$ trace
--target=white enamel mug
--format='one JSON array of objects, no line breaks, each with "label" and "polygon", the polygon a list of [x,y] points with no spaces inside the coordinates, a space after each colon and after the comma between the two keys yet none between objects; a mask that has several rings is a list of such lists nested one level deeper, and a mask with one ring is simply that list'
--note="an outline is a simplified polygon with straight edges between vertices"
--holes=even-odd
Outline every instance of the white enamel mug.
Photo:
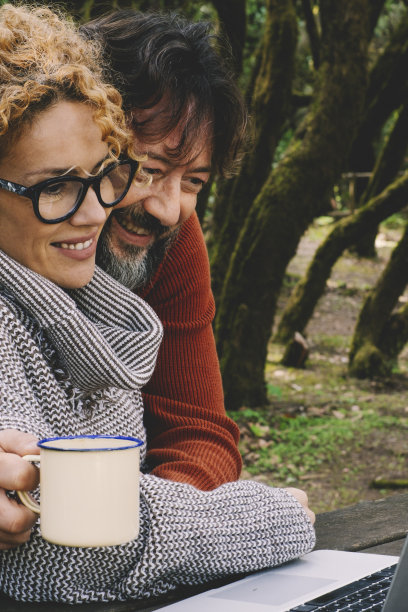
[{"label": "white enamel mug", "polygon": [[40,505],[26,491],[18,491],[19,498],[29,508],[40,515],[41,536],[52,543],[68,546],[85,547],[107,546],[125,543],[137,538],[139,530],[139,469],[141,440],[132,437],[88,435],[50,438],[39,441],[40,455],[26,455],[23,459],[40,464]]}]

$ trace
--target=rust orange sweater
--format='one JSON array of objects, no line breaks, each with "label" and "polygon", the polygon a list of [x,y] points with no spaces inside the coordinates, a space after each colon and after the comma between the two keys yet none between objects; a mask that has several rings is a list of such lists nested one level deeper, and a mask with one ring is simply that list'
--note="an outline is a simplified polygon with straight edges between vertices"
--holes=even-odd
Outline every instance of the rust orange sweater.
[{"label": "rust orange sweater", "polygon": [[239,434],[236,424],[227,417],[224,406],[221,378],[212,329],[215,307],[210,285],[209,263],[204,238],[196,214],[183,224],[177,239],[168,252],[151,283],[139,293],[154,309],[164,325],[164,337],[153,377],[144,390],[145,412],[145,423],[148,435],[148,460],[154,474],[164,478],[192,484],[198,488],[208,490],[238,478],[241,470],[241,459],[237,446]]}]

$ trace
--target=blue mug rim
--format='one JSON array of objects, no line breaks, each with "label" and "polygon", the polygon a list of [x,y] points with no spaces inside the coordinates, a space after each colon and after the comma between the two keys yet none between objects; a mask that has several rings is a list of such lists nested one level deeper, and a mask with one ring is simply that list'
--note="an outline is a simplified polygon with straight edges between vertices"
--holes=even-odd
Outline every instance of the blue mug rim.
[{"label": "blue mug rim", "polygon": [[[46,450],[50,450],[66,452],[84,452],[107,451],[112,451],[125,450],[139,447],[145,443],[141,440],[132,436],[110,435],[97,435],[90,434],[86,435],[57,436],[40,440],[37,444],[38,447]],[[123,440],[129,441],[129,445],[118,447],[109,446],[108,443],[106,447],[94,448],[64,448],[47,445],[50,443],[61,440],[73,440],[76,439],[90,439]]]}]

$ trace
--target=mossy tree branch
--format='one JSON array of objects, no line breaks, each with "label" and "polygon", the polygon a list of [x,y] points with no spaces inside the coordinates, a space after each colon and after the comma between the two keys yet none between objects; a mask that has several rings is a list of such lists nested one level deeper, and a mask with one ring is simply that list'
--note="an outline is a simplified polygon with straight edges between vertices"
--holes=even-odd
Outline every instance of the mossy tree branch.
[{"label": "mossy tree branch", "polygon": [[[408,95],[408,79],[405,67],[408,60],[408,11],[406,11],[392,35],[384,51],[379,57],[371,72],[367,96],[366,109],[362,123],[351,153],[349,169],[355,172],[371,172],[375,164],[376,150],[384,124],[390,117],[392,113],[405,103]],[[363,235],[354,246],[354,250],[358,255],[371,257],[375,255],[375,239],[378,229],[374,227],[370,234]],[[355,198],[358,205],[362,205],[367,201],[364,195],[368,182],[368,178],[360,177],[355,181]]]},{"label": "mossy tree branch", "polygon": [[[224,283],[215,328],[223,376],[226,401],[228,408],[244,404],[254,405],[265,400],[264,371],[267,345],[275,312],[277,299],[287,264],[295,253],[300,238],[315,215],[320,204],[338,178],[348,156],[353,138],[360,121],[366,89],[366,64],[369,27],[367,20],[368,0],[321,0],[322,17],[321,65],[318,73],[315,99],[305,121],[301,135],[294,140],[280,164],[272,170],[249,212],[235,247]],[[268,2],[270,11],[273,3]]]},{"label": "mossy tree branch", "polygon": [[352,375],[361,378],[390,375],[392,363],[379,348],[380,340],[384,335],[384,328],[388,323],[390,314],[396,305],[399,297],[408,283],[408,225],[403,236],[394,251],[376,286],[365,301],[360,313],[354,333],[349,356],[349,370]]},{"label": "mossy tree branch", "polygon": [[214,215],[213,238],[211,252],[211,264],[214,294],[217,301],[222,289],[228,263],[250,207],[262,186],[270,170],[274,153],[290,106],[292,80],[294,69],[294,61],[297,39],[297,20],[292,0],[267,0],[268,9],[259,62],[259,71],[254,82],[251,106],[251,113],[254,118],[254,135],[252,151],[245,158],[239,174],[233,179],[219,186]]},{"label": "mossy tree branch", "polygon": [[374,197],[383,188],[395,177],[402,164],[407,149],[408,137],[408,104],[402,110],[387,141],[379,158],[375,171],[367,189],[366,198],[372,198],[352,216],[339,221],[332,231],[318,248],[310,264],[304,277],[295,287],[283,313],[274,338],[281,343],[289,342],[296,331],[303,332],[312,315],[318,301],[323,293],[332,269],[338,258],[343,254],[344,250],[354,245],[365,234],[375,232],[379,223],[402,208],[406,205],[404,179],[400,182],[402,186],[395,191],[394,188],[388,189],[378,197]]},{"label": "mossy tree branch", "polygon": [[391,369],[398,363],[398,356],[408,341],[408,304],[406,304],[390,315],[383,328],[377,345],[380,352],[384,355],[384,359],[389,365]]},{"label": "mossy tree branch", "polygon": [[[408,60],[408,10],[402,17],[384,50],[370,72],[366,100],[366,106],[360,126],[352,147],[348,169],[357,172],[370,172],[375,164],[374,146],[377,142],[381,131],[385,123],[393,112],[403,104],[407,98],[408,88],[408,78],[406,67]],[[363,181],[357,192],[361,195],[366,187],[367,181]]]}]

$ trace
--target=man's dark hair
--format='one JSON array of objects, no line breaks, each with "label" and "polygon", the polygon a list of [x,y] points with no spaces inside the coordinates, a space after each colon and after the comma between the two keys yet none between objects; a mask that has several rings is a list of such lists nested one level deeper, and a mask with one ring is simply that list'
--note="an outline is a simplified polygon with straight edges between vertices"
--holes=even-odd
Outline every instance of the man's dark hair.
[{"label": "man's dark hair", "polygon": [[177,147],[168,151],[169,155],[177,159],[183,159],[196,150],[196,144],[207,130],[212,142],[212,165],[215,173],[225,177],[232,173],[244,142],[247,119],[246,109],[234,78],[229,47],[221,37],[211,32],[211,25],[206,22],[191,22],[173,13],[143,13],[130,9],[124,9],[94,20],[81,28],[86,36],[100,40],[111,63],[115,84],[122,94],[126,111],[153,108],[160,102],[165,102],[165,112],[156,113],[146,121],[138,121],[133,113],[131,126],[142,141],[156,143],[168,136],[179,123],[183,127],[180,141]]}]

